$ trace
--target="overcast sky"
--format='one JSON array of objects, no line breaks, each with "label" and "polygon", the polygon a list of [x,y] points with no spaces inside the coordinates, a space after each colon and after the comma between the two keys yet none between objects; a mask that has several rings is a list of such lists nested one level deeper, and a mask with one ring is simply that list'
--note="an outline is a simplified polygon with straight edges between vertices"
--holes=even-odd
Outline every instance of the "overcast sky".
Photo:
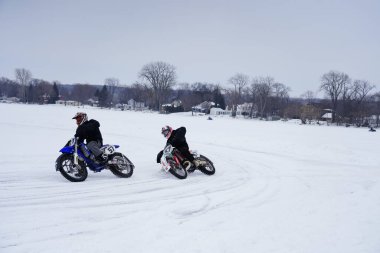
[{"label": "overcast sky", "polygon": [[82,83],[103,84],[105,79],[111,77],[118,78],[122,84],[129,85],[138,80],[138,75],[143,65],[156,61],[163,61],[175,65],[179,82],[202,82],[217,83],[228,88],[228,79],[237,73],[242,73],[252,77],[269,75],[292,89],[291,96],[298,96],[308,90],[317,91],[323,74],[331,70],[346,72],[352,79],[365,79],[376,85],[380,91],[380,0],[261,0],[233,0],[229,1],[199,0],[138,0],[134,1],[122,0],[0,0],[0,76],[14,79],[15,68],[26,68],[32,72],[33,77],[50,81],[57,80],[63,83]]}]

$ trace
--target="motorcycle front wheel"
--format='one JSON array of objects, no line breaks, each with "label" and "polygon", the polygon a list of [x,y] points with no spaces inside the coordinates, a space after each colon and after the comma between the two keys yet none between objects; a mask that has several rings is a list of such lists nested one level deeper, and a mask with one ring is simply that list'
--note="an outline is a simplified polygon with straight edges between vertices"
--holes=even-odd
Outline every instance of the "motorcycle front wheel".
[{"label": "motorcycle front wheel", "polygon": [[110,156],[110,158],[108,162],[109,164],[108,166],[112,173],[118,177],[127,178],[131,177],[133,173],[134,167],[133,163],[124,155],[120,153],[114,153],[114,154]]},{"label": "motorcycle front wheel", "polygon": [[78,165],[74,165],[74,156],[71,154],[62,154],[57,158],[56,162],[56,166],[57,168],[64,177],[68,180],[72,182],[80,182],[85,181],[88,175],[88,174],[85,163],[82,161],[78,161]]},{"label": "motorcycle front wheel", "polygon": [[178,166],[174,160],[170,159],[168,159],[168,164],[169,162],[171,169],[170,167],[169,172],[177,178],[180,179],[186,179],[187,177],[187,173],[186,169],[181,166],[180,163]]}]

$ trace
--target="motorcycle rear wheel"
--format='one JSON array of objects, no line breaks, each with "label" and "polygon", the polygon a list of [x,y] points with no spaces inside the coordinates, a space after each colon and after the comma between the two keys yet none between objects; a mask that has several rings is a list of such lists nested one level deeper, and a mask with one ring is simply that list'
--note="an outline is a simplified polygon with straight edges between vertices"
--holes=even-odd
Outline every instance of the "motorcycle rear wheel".
[{"label": "motorcycle rear wheel", "polygon": [[131,177],[133,173],[134,167],[133,163],[124,155],[116,152],[111,157],[110,155],[110,160],[112,164],[109,164],[108,166],[112,173],[118,177],[127,178]]},{"label": "motorcycle rear wheel", "polygon": [[74,156],[71,154],[63,154],[58,157],[57,161],[57,165],[56,165],[61,174],[68,180],[72,182],[80,182],[85,181],[88,175],[88,171],[87,171],[85,163],[82,161],[78,161],[78,165],[74,165]]},{"label": "motorcycle rear wheel", "polygon": [[215,174],[215,168],[211,160],[210,160],[206,157],[202,155],[199,155],[201,156],[197,159],[204,162],[206,162],[206,164],[198,167],[200,168],[197,168],[203,173],[207,175],[211,175]]}]

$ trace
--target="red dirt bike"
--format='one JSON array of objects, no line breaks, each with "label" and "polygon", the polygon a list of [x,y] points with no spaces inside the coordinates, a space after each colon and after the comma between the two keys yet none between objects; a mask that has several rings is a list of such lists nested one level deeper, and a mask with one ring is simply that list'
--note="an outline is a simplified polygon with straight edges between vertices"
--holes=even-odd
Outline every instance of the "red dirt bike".
[{"label": "red dirt bike", "polygon": [[178,149],[169,144],[164,148],[163,153],[161,159],[161,163],[162,167],[165,171],[170,173],[179,179],[183,179],[187,178],[188,173],[190,173],[197,169],[203,173],[207,175],[213,175],[215,172],[215,168],[211,160],[195,151],[189,151],[194,157],[194,159],[199,161],[200,164],[197,168],[193,163],[187,171],[183,164],[185,159]]}]

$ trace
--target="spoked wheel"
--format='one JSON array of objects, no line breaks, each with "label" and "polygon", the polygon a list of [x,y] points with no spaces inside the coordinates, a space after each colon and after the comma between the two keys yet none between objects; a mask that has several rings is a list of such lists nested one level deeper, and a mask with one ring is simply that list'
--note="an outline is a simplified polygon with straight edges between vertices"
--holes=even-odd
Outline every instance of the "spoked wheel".
[{"label": "spoked wheel", "polygon": [[198,169],[203,173],[207,175],[211,175],[215,174],[215,168],[212,162],[206,157],[202,155],[201,154],[199,158],[196,158],[204,164],[202,165],[200,165]]},{"label": "spoked wheel", "polygon": [[108,166],[112,173],[117,176],[119,177],[126,178],[131,177],[133,173],[134,167],[133,163],[124,155],[120,153],[114,153],[110,158],[109,162],[108,160],[109,165]]},{"label": "spoked wheel", "polygon": [[170,159],[170,161],[168,158],[168,163],[169,163],[171,168],[169,170],[170,173],[179,179],[186,179],[187,177],[187,173],[186,169],[181,166],[180,163],[178,166],[174,160]]},{"label": "spoked wheel", "polygon": [[69,154],[63,154],[57,159],[56,163],[56,167],[64,177],[68,180],[72,182],[81,182],[87,179],[88,173],[85,164],[83,161],[78,161],[78,165],[74,165],[74,159],[73,155]]}]

